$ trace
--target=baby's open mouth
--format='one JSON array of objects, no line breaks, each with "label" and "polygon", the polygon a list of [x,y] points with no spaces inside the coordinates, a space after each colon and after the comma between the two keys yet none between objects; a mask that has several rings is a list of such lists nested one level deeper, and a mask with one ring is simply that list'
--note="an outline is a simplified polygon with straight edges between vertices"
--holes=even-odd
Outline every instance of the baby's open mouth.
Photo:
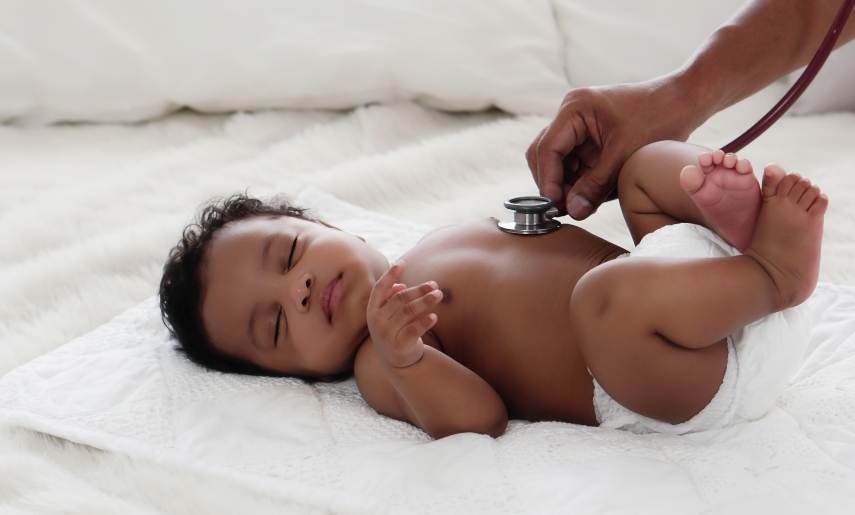
[{"label": "baby's open mouth", "polygon": [[320,303],[323,311],[327,317],[331,324],[332,316],[336,313],[343,290],[342,274],[340,274],[327,285],[323,290]]}]

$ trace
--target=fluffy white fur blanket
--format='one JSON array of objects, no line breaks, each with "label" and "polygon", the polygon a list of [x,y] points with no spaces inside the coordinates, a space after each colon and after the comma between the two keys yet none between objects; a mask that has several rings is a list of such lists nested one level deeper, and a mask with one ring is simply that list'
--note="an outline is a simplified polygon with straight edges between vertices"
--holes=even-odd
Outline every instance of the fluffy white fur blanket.
[{"label": "fluffy white fur blanket", "polygon": [[[395,106],[371,106],[347,112],[306,112],[276,111],[213,116],[182,113],[134,127],[74,125],[31,128],[0,126],[0,308],[0,375],[97,327],[155,292],[163,260],[199,204],[209,197],[247,190],[259,196],[283,191],[293,195],[313,184],[340,198],[369,209],[434,226],[482,216],[503,216],[502,199],[536,191],[522,157],[526,146],[548,119],[497,114],[449,115],[402,103]],[[0,434],[0,503],[12,512],[67,513],[252,513],[310,512],[274,491],[233,483],[207,471],[110,454],[21,429],[4,428]],[[823,248],[822,281],[855,286],[855,223],[850,206],[855,202],[855,114],[785,119],[742,153],[757,165],[774,160],[819,182],[831,199]],[[692,136],[693,142],[714,147],[727,142],[760,116],[781,92],[778,86],[716,117]],[[632,246],[614,202],[581,226],[626,247]]]}]

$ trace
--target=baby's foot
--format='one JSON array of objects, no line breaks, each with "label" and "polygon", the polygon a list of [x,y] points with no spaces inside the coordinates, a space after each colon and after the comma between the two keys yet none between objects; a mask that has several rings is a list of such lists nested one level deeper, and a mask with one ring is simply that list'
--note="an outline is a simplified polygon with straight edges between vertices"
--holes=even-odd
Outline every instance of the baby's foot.
[{"label": "baby's foot", "polygon": [[779,296],[775,301],[776,311],[800,304],[806,300],[814,290],[818,279],[824,215],[828,206],[828,197],[820,192],[819,188],[797,174],[787,174],[780,166],[773,164],[765,167],[762,188],[762,203],[754,237],[744,254],[753,258],[764,268],[774,282]]},{"label": "baby's foot", "polygon": [[740,251],[744,251],[751,241],[755,228],[761,202],[760,185],[754,176],[751,164],[746,159],[738,159],[735,154],[725,154],[720,149],[710,153],[703,153],[698,156],[699,166],[685,166],[680,175],[680,182],[706,219],[709,227],[730,244]]}]

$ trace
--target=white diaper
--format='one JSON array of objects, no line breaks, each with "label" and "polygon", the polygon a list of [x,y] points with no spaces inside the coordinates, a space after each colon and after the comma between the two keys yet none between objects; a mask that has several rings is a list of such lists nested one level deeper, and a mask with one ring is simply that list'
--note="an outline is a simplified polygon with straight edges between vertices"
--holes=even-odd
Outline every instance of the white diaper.
[{"label": "white diaper", "polygon": [[[716,429],[760,418],[773,406],[801,362],[812,324],[810,312],[806,304],[769,315],[728,336],[728,364],[721,387],[709,404],[689,421],[674,425],[636,414],[615,402],[595,380],[594,405],[600,427],[628,430],[637,433],[656,432],[678,434]],[[706,258],[735,256],[741,254],[709,229],[691,224],[679,224],[666,226],[644,237],[628,257]]]}]

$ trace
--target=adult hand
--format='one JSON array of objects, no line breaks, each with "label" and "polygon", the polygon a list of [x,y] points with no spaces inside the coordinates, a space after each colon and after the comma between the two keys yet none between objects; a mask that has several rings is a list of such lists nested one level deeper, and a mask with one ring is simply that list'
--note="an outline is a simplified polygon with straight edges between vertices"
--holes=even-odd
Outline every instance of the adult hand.
[{"label": "adult hand", "polygon": [[579,220],[588,218],[615,189],[619,172],[626,160],[637,150],[646,144],[665,139],[685,140],[696,126],[690,121],[691,107],[683,109],[677,99],[684,96],[670,80],[664,79],[636,84],[602,87],[573,89],[566,95],[555,120],[539,133],[526,152],[527,161],[541,194],[555,201],[557,207]]}]

